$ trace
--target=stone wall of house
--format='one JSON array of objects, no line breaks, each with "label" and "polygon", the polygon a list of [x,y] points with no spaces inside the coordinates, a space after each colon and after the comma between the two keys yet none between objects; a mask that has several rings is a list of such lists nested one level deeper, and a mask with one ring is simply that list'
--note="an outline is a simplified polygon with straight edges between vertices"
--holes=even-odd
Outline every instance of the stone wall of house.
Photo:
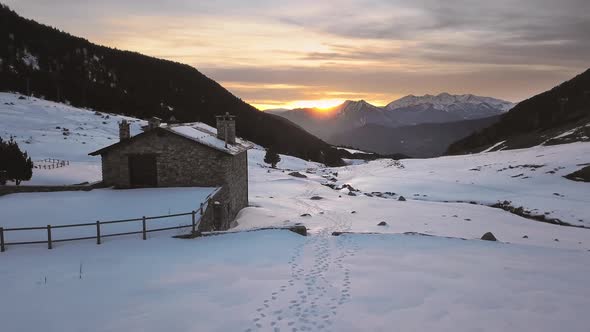
[{"label": "stone wall of house", "polygon": [[155,130],[136,138],[131,142],[119,146],[105,152],[102,156],[103,183],[107,186],[126,188],[130,187],[128,155],[133,154],[156,154],[157,180],[159,187],[222,187],[221,191],[214,197],[220,204],[216,207],[210,207],[201,225],[201,230],[223,230],[228,229],[238,212],[248,205],[248,177],[247,152],[233,156],[163,130]]}]

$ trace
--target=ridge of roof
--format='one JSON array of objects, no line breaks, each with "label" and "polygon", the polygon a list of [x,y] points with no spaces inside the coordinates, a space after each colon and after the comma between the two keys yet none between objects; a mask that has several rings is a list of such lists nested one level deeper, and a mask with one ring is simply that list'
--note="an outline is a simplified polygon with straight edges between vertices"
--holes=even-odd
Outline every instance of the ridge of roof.
[{"label": "ridge of roof", "polygon": [[[201,144],[222,152],[232,155],[237,155],[253,147],[252,143],[246,140],[236,137],[236,144],[226,144],[224,140],[217,138],[217,129],[200,122],[194,122],[192,123],[170,124],[160,126],[151,130],[162,130],[190,140],[196,143]],[[118,142],[88,154],[94,156],[99,155],[107,151],[117,147],[124,143],[130,142],[136,138],[150,132],[149,130],[134,136],[127,140]]]}]

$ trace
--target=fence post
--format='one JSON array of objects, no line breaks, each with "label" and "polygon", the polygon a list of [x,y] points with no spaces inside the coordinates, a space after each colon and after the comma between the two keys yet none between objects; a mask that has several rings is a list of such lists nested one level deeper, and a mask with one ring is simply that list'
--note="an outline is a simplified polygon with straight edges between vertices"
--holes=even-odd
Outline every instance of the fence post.
[{"label": "fence post", "polygon": [[192,213],[192,233],[195,233],[196,231],[196,211],[193,210]]},{"label": "fence post", "polygon": [[200,203],[200,213],[202,217],[203,214],[203,203]]},{"label": "fence post", "polygon": [[96,221],[96,225],[97,239],[97,245],[100,245],[101,243],[101,239],[100,226],[100,222],[98,221]]},{"label": "fence post", "polygon": [[48,249],[52,249],[52,244],[51,229],[51,225],[47,225],[47,229],[48,243]]},{"label": "fence post", "polygon": [[143,240],[146,240],[147,239],[146,228],[146,218],[144,215],[142,218],[143,234]]},{"label": "fence post", "polygon": [[4,233],[4,228],[2,227],[0,227],[0,252],[4,252],[5,250]]}]

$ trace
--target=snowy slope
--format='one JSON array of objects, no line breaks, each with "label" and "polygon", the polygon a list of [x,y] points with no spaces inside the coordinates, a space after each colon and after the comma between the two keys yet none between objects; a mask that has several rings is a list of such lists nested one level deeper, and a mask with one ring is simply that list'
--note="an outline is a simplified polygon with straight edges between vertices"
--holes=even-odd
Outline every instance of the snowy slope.
[{"label": "snowy slope", "polygon": [[96,113],[94,111],[81,109],[32,97],[27,97],[10,93],[0,93],[0,137],[7,139],[12,136],[18,142],[20,147],[30,155],[34,162],[49,158],[62,160],[71,162],[67,167],[52,169],[34,169],[33,179],[27,184],[73,184],[88,181],[90,182],[100,180],[100,157],[92,157],[87,154],[118,141],[118,122],[124,119],[130,122],[132,135],[141,132],[141,126],[147,124],[143,121],[133,118],[110,114]]},{"label": "snowy slope", "polygon": [[459,201],[492,204],[506,200],[511,202],[515,207],[522,206],[536,214],[545,214],[549,217],[557,218],[570,224],[590,226],[590,198],[588,184],[569,181],[562,177],[583,167],[579,165],[590,164],[590,143],[573,143],[554,146],[541,146],[525,149],[436,158],[403,160],[402,167],[389,166],[390,162],[383,160],[348,168],[344,171],[340,171],[339,183],[350,183],[354,187],[365,192],[394,192],[407,198],[431,201]]},{"label": "snowy slope", "polygon": [[[586,184],[563,179],[558,174],[548,178],[556,181],[549,185],[553,189],[547,196],[534,191],[537,184],[541,189],[544,182],[531,179],[512,178],[497,171],[488,173],[462,170],[470,164],[472,156],[452,164],[445,158],[422,160],[405,160],[398,164],[388,160],[379,160],[360,165],[329,169],[295,159],[285,158],[279,166],[288,170],[261,168],[264,152],[252,149],[249,153],[250,165],[250,202],[252,206],[242,211],[238,217],[238,229],[244,229],[301,223],[316,233],[339,231],[393,233],[416,232],[434,235],[477,239],[490,230],[502,241],[548,247],[589,250],[590,246],[590,231],[529,220],[502,210],[481,205],[468,204],[470,200],[496,202],[504,197],[513,199],[515,203],[543,204],[539,209],[552,206],[551,215],[560,217],[571,223],[584,224],[577,219],[590,220],[590,216]],[[362,191],[353,196],[349,196],[350,189],[333,190],[322,183],[349,184]],[[470,182],[455,182],[470,171],[482,177],[482,184],[471,185],[475,178],[469,178]],[[361,192],[394,192],[398,194],[368,197]],[[298,170],[308,178],[299,178],[288,175],[293,170]],[[448,168],[443,170],[427,163],[437,160]],[[555,160],[560,158],[558,150],[546,154]],[[554,189],[563,192],[565,197],[551,195]],[[381,220],[388,223],[387,227],[376,226]],[[398,202],[399,195],[404,195],[408,201]],[[460,197],[465,203],[443,202],[459,200]],[[491,153],[488,158],[497,159],[495,153]],[[319,200],[311,200],[315,196],[323,197]],[[558,170],[566,173],[566,168]],[[571,214],[576,217],[565,218]],[[567,156],[567,150],[561,157]],[[502,181],[503,177],[511,179]],[[397,168],[403,164],[405,168]]]},{"label": "snowy slope", "polygon": [[[588,161],[590,142],[423,160],[381,160],[334,169],[283,154],[276,170],[263,163],[264,149],[258,146],[248,152],[250,206],[239,213],[237,233],[187,240],[171,239],[176,232],[151,233],[147,242],[135,236],[108,238],[100,247],[90,241],[58,243],[51,252],[42,245],[9,246],[0,256],[0,284],[4,285],[2,296],[12,301],[0,301],[0,330],[12,331],[340,331],[391,331],[393,326],[402,331],[525,331],[586,331],[590,320],[586,314],[590,299],[587,277],[590,273],[590,230],[531,221],[505,211],[480,205],[443,201],[466,200],[489,202],[510,198],[513,202],[548,212],[569,222],[588,223],[587,184],[570,181],[560,177]],[[140,211],[156,214],[181,212],[204,197],[211,189],[155,189],[135,190],[97,190],[86,193],[41,193],[0,196],[0,209],[6,213],[0,226],[58,224],[108,218],[133,217]],[[57,139],[43,142],[49,151],[62,151],[67,158],[98,164],[86,157],[86,147],[73,149],[70,141]],[[287,231],[240,232],[262,227],[303,224],[311,233],[305,238]],[[19,123],[21,137],[33,136],[39,125],[32,113],[23,112]],[[116,133],[116,124],[98,122],[93,130]],[[491,230],[503,244],[477,240]],[[331,189],[326,183],[338,185],[350,184],[359,191]],[[375,234],[331,236],[332,232],[379,233]],[[363,195],[374,191],[383,192],[382,197]],[[399,234],[414,231],[432,236]],[[71,121],[70,114],[63,114],[65,123]],[[289,175],[296,170],[306,178]],[[64,126],[57,117],[52,125]],[[408,201],[397,201],[401,193]]]}]

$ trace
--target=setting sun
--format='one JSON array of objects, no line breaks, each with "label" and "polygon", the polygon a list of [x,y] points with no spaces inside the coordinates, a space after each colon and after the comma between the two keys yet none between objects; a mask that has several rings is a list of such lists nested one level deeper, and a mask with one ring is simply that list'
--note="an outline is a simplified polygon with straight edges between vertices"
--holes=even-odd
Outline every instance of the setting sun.
[{"label": "setting sun", "polygon": [[345,101],[341,99],[326,99],[324,100],[305,100],[295,101],[289,105],[289,108],[316,108],[319,110],[326,110],[339,105]]}]

